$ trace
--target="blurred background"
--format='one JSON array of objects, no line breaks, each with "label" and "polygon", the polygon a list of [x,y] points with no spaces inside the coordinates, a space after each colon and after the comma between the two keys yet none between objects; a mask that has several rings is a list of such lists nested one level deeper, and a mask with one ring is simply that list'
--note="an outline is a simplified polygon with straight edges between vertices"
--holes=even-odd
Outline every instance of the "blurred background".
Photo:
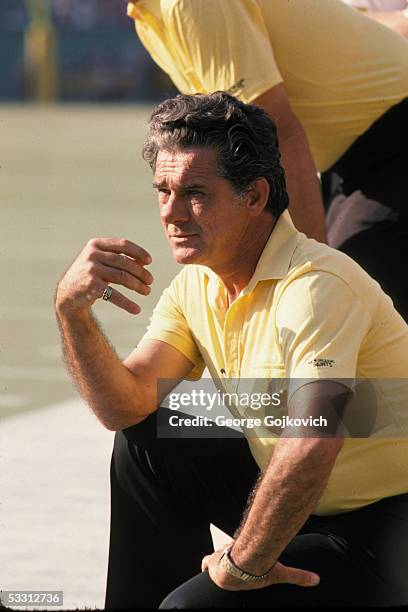
[{"label": "blurred background", "polygon": [[135,35],[133,23],[126,15],[126,2],[122,0],[0,0],[0,68],[1,72],[0,101],[125,102],[150,102],[169,96],[175,90],[166,76],[157,68]]},{"label": "blurred background", "polygon": [[0,592],[0,598],[5,602],[4,590],[64,590],[64,609],[103,607],[109,536],[109,463],[114,435],[103,428],[79,398],[64,369],[52,298],[57,282],[87,240],[95,236],[121,236],[143,245],[153,256],[151,270],[155,278],[152,294],[145,298],[137,296],[143,312],[136,317],[100,300],[94,308],[98,319],[121,357],[125,357],[139,341],[158,297],[177,271],[161,231],[150,173],[140,155],[150,111],[155,103],[176,93],[174,87],[147,55],[137,38],[123,0],[0,0],[0,491]]}]

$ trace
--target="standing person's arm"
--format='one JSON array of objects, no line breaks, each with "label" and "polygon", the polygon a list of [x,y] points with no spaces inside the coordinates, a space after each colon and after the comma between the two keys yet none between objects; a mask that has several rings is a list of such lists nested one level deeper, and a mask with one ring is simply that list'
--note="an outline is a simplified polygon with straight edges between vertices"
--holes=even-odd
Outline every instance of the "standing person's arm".
[{"label": "standing person's arm", "polygon": [[[70,373],[82,396],[105,427],[111,430],[123,429],[141,421],[156,409],[162,397],[158,397],[157,382],[159,378],[178,380],[189,372],[194,366],[184,355],[166,343],[152,340],[144,343],[142,349],[137,349],[122,363],[100,328],[91,311],[92,304],[101,296],[109,283],[116,283],[146,296],[149,292],[153,277],[144,267],[151,262],[150,255],[143,249],[128,240],[100,238],[90,241],[76,259],[58,284],[55,295],[55,307],[62,340],[64,355]],[[140,307],[114,288],[109,302],[133,314],[140,313]]]},{"label": "standing person's arm", "polygon": [[278,84],[254,100],[254,103],[262,107],[273,119],[277,125],[278,131],[279,143],[289,196],[289,211],[298,230],[303,232],[309,237],[314,238],[322,242],[326,242],[326,235],[323,203],[320,184],[305,132],[302,126],[291,109],[283,84]]},{"label": "standing person's arm", "polygon": [[404,11],[370,11],[364,12],[364,16],[365,15],[371,18],[388,27],[404,37],[408,38],[408,6]]},{"label": "standing person's arm", "polygon": [[[168,8],[162,13],[168,39],[172,45],[171,66],[173,79],[180,75],[182,66],[189,67],[188,73],[183,73],[184,93],[197,91],[197,83],[206,91],[224,90],[247,102],[252,102],[264,108],[277,124],[282,163],[285,170],[290,201],[289,209],[296,227],[309,237],[325,242],[326,236],[323,204],[318,176],[304,129],[292,111],[285,90],[283,77],[275,60],[269,34],[263,22],[263,15],[255,3],[248,12],[246,3],[236,2],[232,10],[232,3],[209,0],[189,0],[189,2],[176,2],[162,3]],[[245,32],[246,44],[242,45],[242,32]]]}]

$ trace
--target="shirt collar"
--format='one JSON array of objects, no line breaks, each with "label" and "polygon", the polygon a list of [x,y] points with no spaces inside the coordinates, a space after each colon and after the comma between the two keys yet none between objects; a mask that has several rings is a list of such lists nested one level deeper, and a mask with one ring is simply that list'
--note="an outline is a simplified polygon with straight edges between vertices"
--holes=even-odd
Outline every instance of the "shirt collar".
[{"label": "shirt collar", "polygon": [[149,17],[154,16],[160,20],[161,16],[160,4],[158,0],[137,0],[133,2],[128,2],[127,7],[127,16],[136,21],[149,21]]},{"label": "shirt collar", "polygon": [[[255,271],[248,284],[242,291],[240,295],[245,295],[251,292],[255,287],[257,283],[264,280],[279,279],[283,278],[287,273],[289,269],[293,254],[297,246],[301,234],[296,229],[289,213],[286,209],[279,217],[263,250],[259,258]],[[219,281],[219,277],[212,270],[205,266],[200,266],[208,277]]]},{"label": "shirt collar", "polygon": [[135,20],[143,18],[142,17],[142,13],[141,6],[139,2],[128,2],[127,5],[127,16]]}]

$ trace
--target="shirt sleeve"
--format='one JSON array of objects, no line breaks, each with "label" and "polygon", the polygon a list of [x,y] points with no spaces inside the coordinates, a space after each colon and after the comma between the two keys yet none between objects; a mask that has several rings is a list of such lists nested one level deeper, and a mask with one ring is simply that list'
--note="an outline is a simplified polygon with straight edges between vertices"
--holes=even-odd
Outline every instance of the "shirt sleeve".
[{"label": "shirt sleeve", "polygon": [[294,280],[283,292],[280,298],[276,313],[276,321],[278,337],[289,385],[289,397],[297,389],[315,379],[334,380],[352,388],[356,376],[358,359],[361,347],[370,326],[370,314],[371,310],[344,280],[329,272],[318,271],[306,274]]},{"label": "shirt sleeve", "polygon": [[210,92],[219,90],[226,91],[248,103],[283,80],[275,60],[268,33],[259,7],[255,0],[173,0],[162,3],[163,18],[166,30],[176,62],[184,71],[184,77],[191,85],[190,90],[183,93]]},{"label": "shirt sleeve", "polygon": [[167,289],[165,289],[156,306],[153,311],[147,330],[140,341],[138,346],[148,340],[159,340],[165,342],[178,350],[188,359],[195,365],[190,373],[185,377],[188,380],[196,380],[200,379],[205,368],[205,364],[200,353],[189,328],[178,298],[177,286],[181,275],[178,275]]}]

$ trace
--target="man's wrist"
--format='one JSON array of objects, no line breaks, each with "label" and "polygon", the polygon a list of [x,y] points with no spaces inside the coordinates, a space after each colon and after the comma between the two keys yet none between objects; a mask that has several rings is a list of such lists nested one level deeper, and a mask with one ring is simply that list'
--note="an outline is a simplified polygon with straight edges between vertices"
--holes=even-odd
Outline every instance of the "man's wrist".
[{"label": "man's wrist", "polygon": [[229,548],[229,556],[232,563],[250,575],[261,576],[267,574],[275,564],[276,560],[259,556],[256,560],[253,554],[249,555],[246,546],[243,550],[235,541],[234,545]]},{"label": "man's wrist", "polygon": [[92,318],[91,307],[83,308],[79,308],[73,305],[68,301],[59,299],[57,293],[55,296],[54,303],[55,311],[58,319],[66,319],[81,320],[86,321]]},{"label": "man's wrist", "polygon": [[224,551],[220,561],[221,566],[228,574],[241,581],[245,583],[251,583],[260,582],[266,578],[268,571],[263,574],[253,574],[245,570],[237,565],[232,559],[230,554],[231,550],[231,547]]}]

